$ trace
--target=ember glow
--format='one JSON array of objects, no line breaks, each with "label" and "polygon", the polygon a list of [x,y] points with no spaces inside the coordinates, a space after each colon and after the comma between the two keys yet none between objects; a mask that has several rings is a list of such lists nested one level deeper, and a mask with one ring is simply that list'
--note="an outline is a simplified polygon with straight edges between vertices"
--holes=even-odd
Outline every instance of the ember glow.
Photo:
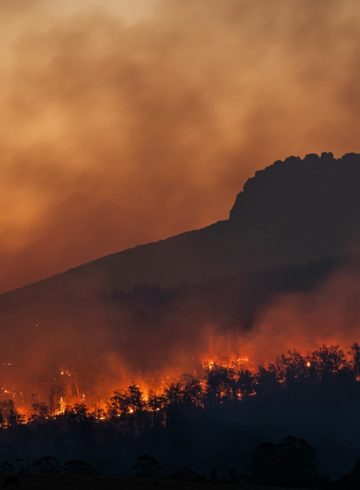
[{"label": "ember glow", "polygon": [[[267,371],[279,385],[284,384],[289,376],[301,379],[322,375],[323,369],[334,374],[344,370],[351,370],[355,379],[359,382],[360,350],[359,344],[354,343],[351,349],[340,349],[339,345],[321,346],[312,352],[302,353],[294,350],[278,357],[266,365],[259,365],[246,355],[209,357],[205,355],[189,370],[177,375],[165,372],[145,381],[143,377],[132,376],[120,384],[112,386],[94,387],[87,392],[82,389],[82,384],[89,386],[90,382],[82,375],[65,367],[59,369],[57,374],[43,383],[38,392],[33,393],[28,390],[20,391],[10,385],[0,387],[0,399],[1,427],[6,428],[17,423],[27,423],[38,418],[50,419],[70,414],[86,413],[100,421],[113,416],[134,415],[139,410],[150,412],[160,412],[173,397],[179,397],[191,386],[197,393],[198,398],[197,404],[202,404],[204,399],[215,389],[217,402],[229,399],[241,400],[248,397],[256,396],[258,383],[263,373]],[[13,367],[10,360],[5,366]]]},{"label": "ember glow", "polygon": [[[234,372],[248,371],[255,374],[256,366],[247,356],[234,355],[230,357],[221,356],[211,357],[204,355],[191,365],[185,375],[181,372],[181,368],[150,375],[132,375],[125,379],[119,376],[123,381],[119,384],[96,386],[91,386],[91,380],[86,379],[86,368],[81,374],[70,370],[65,367],[59,369],[57,373],[39,385],[38,392],[20,391],[14,386],[1,386],[0,401],[6,404],[10,399],[15,405],[17,410],[28,420],[31,416],[33,407],[47,407],[47,412],[50,417],[63,414],[68,410],[73,410],[78,405],[86,405],[91,412],[101,414],[106,409],[108,402],[113,392],[127,389],[130,385],[138,387],[142,391],[144,401],[148,403],[152,396],[161,396],[171,384],[179,382],[186,376],[202,379],[202,385],[205,390],[204,377],[206,373],[214,372],[220,368]],[[83,389],[83,385],[89,387],[87,391]],[[129,408],[129,413],[133,413],[133,409]],[[12,366],[12,363],[7,363],[6,366]]]},{"label": "ember glow", "polygon": [[[190,322],[186,316],[187,309],[179,302],[171,309],[162,305],[161,316],[156,312],[159,323],[154,322],[149,325],[141,320],[154,314],[152,307],[145,316],[141,301],[131,310],[125,310],[125,304],[116,309],[108,300],[87,303],[81,314],[64,315],[59,307],[54,313],[47,304],[49,323],[36,317],[32,307],[21,315],[3,317],[2,325],[16,325],[19,335],[15,343],[12,329],[3,328],[3,342],[0,348],[0,397],[2,401],[11,400],[21,412],[30,416],[33,404],[51,415],[65,413],[67,408],[83,403],[94,413],[106,411],[108,402],[114,392],[135,385],[139,387],[147,404],[154,394],[161,396],[170,384],[180,380],[184,373],[201,377],[203,372],[216,372],[218,365],[225,369],[244,370],[254,374],[260,365],[267,366],[283,353],[296,350],[304,355],[320,345],[340,345],[346,350],[358,336],[359,314],[358,274],[352,266],[337,270],[322,283],[310,291],[277,296],[258,311],[251,328],[246,329],[242,324],[210,325]],[[303,367],[310,372],[313,368],[313,361],[309,357]],[[31,322],[27,321],[30,314],[34,317]],[[163,293],[156,291],[160,298]],[[142,317],[137,316],[142,309]]]}]

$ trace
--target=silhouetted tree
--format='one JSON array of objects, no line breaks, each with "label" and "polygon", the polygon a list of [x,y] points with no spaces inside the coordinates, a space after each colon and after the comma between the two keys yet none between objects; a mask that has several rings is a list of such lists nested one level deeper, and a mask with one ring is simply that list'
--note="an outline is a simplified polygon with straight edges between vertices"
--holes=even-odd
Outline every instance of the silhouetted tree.
[{"label": "silhouetted tree", "polygon": [[230,468],[228,472],[228,478],[229,482],[233,483],[237,483],[239,479],[238,474],[235,468]]},{"label": "silhouetted tree", "polygon": [[127,415],[136,413],[142,411],[145,405],[143,398],[143,395],[140,389],[137,385],[132,385],[126,390],[115,391],[113,395],[110,399],[109,408],[108,407],[109,414],[113,417],[127,416]]},{"label": "silhouetted tree", "polygon": [[356,379],[359,379],[360,375],[360,347],[359,343],[355,342],[352,346],[351,348],[351,352],[350,352],[352,360],[352,364],[354,373]]},{"label": "silhouetted tree", "polygon": [[289,385],[303,381],[308,378],[310,373],[309,369],[311,365],[309,361],[297,351],[293,350],[294,351],[288,351],[287,355],[282,355],[276,360],[275,367],[277,379],[281,382]]},{"label": "silhouetted tree", "polygon": [[256,386],[254,377],[252,373],[248,370],[244,369],[241,369],[238,375],[237,385],[239,392],[238,394],[243,398],[247,398],[252,395],[255,394],[255,390]]},{"label": "silhouetted tree", "polygon": [[199,380],[193,377],[189,376],[185,379],[185,383],[182,392],[182,400],[186,408],[197,407],[202,407],[202,400],[203,390]]},{"label": "silhouetted tree", "polygon": [[97,473],[96,472],[88,462],[81,460],[68,460],[64,462],[63,466],[63,470],[65,474],[72,475],[94,475]]},{"label": "silhouetted tree", "polygon": [[67,418],[69,421],[74,422],[81,423],[86,421],[90,419],[88,412],[87,406],[83,403],[78,403],[71,407],[69,406],[65,408],[64,417]]},{"label": "silhouetted tree", "polygon": [[311,372],[316,374],[320,379],[322,379],[333,376],[338,373],[342,370],[347,369],[349,365],[343,350],[341,350],[339,345],[328,346],[324,345],[318,349],[312,352],[309,356],[310,368]]},{"label": "silhouetted tree", "polygon": [[232,400],[237,399],[237,384],[236,373],[234,369],[225,367],[217,364],[212,365],[207,371],[206,386],[206,395],[205,399],[207,404],[214,404],[221,400]]},{"label": "silhouetted tree", "polygon": [[15,463],[14,466],[16,469],[16,473],[20,475],[26,475],[28,472],[28,465],[24,460],[24,459],[19,457],[15,459]]},{"label": "silhouetted tree", "polygon": [[264,366],[259,366],[258,371],[256,375],[256,393],[258,396],[267,397],[272,396],[277,392],[279,387],[279,383],[277,377],[277,371],[275,365],[271,365],[267,368],[263,367]]},{"label": "silhouetted tree", "polygon": [[136,462],[133,467],[136,477],[143,478],[151,478],[158,477],[161,472],[161,465],[157,459],[146,454],[143,454],[137,458]]},{"label": "silhouetted tree", "polygon": [[154,392],[150,390],[148,398],[147,406],[150,411],[150,414],[153,426],[164,426],[166,421],[165,414],[166,399],[165,395],[158,395]]},{"label": "silhouetted tree", "polygon": [[[131,385],[128,389],[115,392],[109,401],[108,409],[92,414],[82,403],[67,408],[63,414],[53,413],[40,403],[33,407],[33,415],[28,424],[23,424],[13,400],[0,400],[0,424],[4,430],[0,430],[0,448],[8,458],[15,457],[18,445],[33,448],[36,455],[42,447],[53,443],[52,455],[63,454],[67,446],[73,446],[73,454],[86,459],[98,445],[110,460],[112,452],[122,451],[122,460],[133,458],[133,448],[147,451],[150,446],[160,455],[171,453],[175,461],[190,448],[189,455],[194,455],[190,462],[195,464],[200,453],[203,462],[208,457],[209,464],[213,464],[213,453],[219,454],[219,464],[236,464],[233,455],[239,446],[242,459],[248,449],[249,434],[261,433],[276,434],[281,426],[287,431],[313,428],[314,440],[318,440],[320,432],[325,430],[333,445],[339,427],[348,434],[355,448],[359,433],[352,420],[360,405],[360,384],[356,378],[360,349],[356,343],[347,358],[338,346],[323,346],[305,356],[295,351],[288,352],[266,367],[259,367],[258,371],[251,371],[235,364],[230,366],[212,365],[194,375],[185,375],[170,385],[161,393],[150,392],[146,399],[137,385]],[[315,475],[313,454],[309,446],[297,439],[289,438],[278,444],[259,445],[252,459],[252,481],[261,478],[279,484],[297,484],[301,481],[305,487]],[[181,479],[190,474],[188,469],[180,472]],[[71,462],[75,472],[80,463]]]},{"label": "silhouetted tree", "polygon": [[25,418],[16,410],[14,400],[10,399],[0,401],[0,411],[1,415],[0,419],[2,428],[9,427],[14,427],[23,423]]},{"label": "silhouetted tree", "polygon": [[31,418],[34,420],[46,420],[50,415],[50,410],[49,408],[45,403],[41,402],[37,402],[32,404],[32,413]]},{"label": "silhouetted tree", "polygon": [[60,473],[61,469],[62,469],[61,464],[55,457],[49,456],[47,455],[40,458],[33,460],[30,467],[30,472],[37,474],[56,474]]},{"label": "silhouetted tree", "polygon": [[250,469],[250,481],[255,484],[266,485],[291,486],[295,488],[310,488],[316,484],[318,477],[316,463],[316,453],[314,448],[308,445],[306,441],[289,436],[281,441],[277,444],[269,443],[263,443],[257,446],[253,452],[251,459]]},{"label": "silhouetted tree", "polygon": [[183,391],[181,383],[172,383],[167,387],[165,389],[164,394],[167,406],[173,408],[181,406],[183,402]]},{"label": "silhouetted tree", "polygon": [[16,470],[13,464],[8,461],[4,460],[0,462],[0,473],[3,474],[11,474],[16,472]]}]

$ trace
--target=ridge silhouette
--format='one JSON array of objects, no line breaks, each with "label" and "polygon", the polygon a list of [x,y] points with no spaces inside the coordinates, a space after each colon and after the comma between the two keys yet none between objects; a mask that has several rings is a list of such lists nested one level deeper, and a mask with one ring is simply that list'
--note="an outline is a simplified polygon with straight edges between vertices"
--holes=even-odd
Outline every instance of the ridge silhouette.
[{"label": "ridge silhouette", "polygon": [[[162,287],[173,287],[185,282],[196,282],[256,270],[260,270],[352,255],[360,238],[360,154],[349,153],[337,159],[329,152],[320,155],[310,154],[302,158],[292,156],[283,161],[278,161],[257,173],[246,182],[243,189],[237,196],[229,218],[198,230],[189,231],[160,241],[139,246],[106,256],[17,290],[9,294],[24,297],[42,294],[46,297],[67,293],[73,295],[110,294],[114,291],[130,291],[139,284],[157,284]],[[0,297],[3,302],[9,293]]]},{"label": "ridge silhouette", "polygon": [[[360,155],[348,154],[336,160],[329,152],[320,156],[308,155],[303,159],[291,157],[282,162],[276,162],[250,179],[237,197],[228,219],[199,230],[189,232],[155,243],[143,245],[102,258],[61,274],[0,296],[0,321],[2,336],[0,351],[0,367],[22,391],[24,386],[36,393],[29,380],[45,380],[60,368],[75,366],[81,380],[91,378],[90,388],[118,383],[121,372],[151,374],[173,369],[191,370],[191,363],[206,351],[210,325],[215,336],[239,336],[253,327],[264,308],[282,294],[311,291],[320,286],[351,259],[351,270],[359,275],[360,268],[354,259],[360,231]],[[349,311],[357,311],[350,302]],[[358,303],[354,294],[351,302]]]}]

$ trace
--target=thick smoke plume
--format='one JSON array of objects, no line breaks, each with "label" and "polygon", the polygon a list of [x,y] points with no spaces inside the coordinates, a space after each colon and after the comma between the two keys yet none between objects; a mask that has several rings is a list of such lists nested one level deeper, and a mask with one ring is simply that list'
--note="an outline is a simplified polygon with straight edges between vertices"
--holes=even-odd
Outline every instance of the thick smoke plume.
[{"label": "thick smoke plume", "polygon": [[1,80],[0,183],[1,205],[0,288],[4,290],[48,275],[109,252],[199,226],[226,216],[236,193],[253,170],[282,156],[332,150],[337,154],[358,150],[359,76],[359,11],[357,0],[284,1],[251,0],[171,0],[148,2],[102,2],[79,0],[75,2],[52,2],[13,0],[1,2]]},{"label": "thick smoke plume", "polygon": [[61,397],[68,403],[80,402],[83,394],[90,407],[105,401],[114,390],[137,384],[146,392],[150,390],[161,391],[170,383],[176,381],[184,373],[194,374],[200,371],[203,363],[215,362],[229,364],[240,361],[246,368],[253,369],[260,365],[275,361],[276,357],[295,349],[304,354],[322,345],[339,345],[347,351],[355,341],[360,341],[359,278],[359,263],[351,263],[327,274],[321,282],[302,292],[272,294],[267,301],[256,306],[251,324],[244,315],[233,315],[239,307],[238,290],[219,285],[225,295],[233,293],[235,298],[226,298],[224,304],[218,303],[211,309],[217,290],[211,290],[206,284],[204,290],[198,285],[166,290],[148,285],[135,291],[107,298],[88,297],[74,302],[66,295],[44,303],[44,299],[40,302],[14,308],[10,300],[1,311],[2,336],[1,357],[1,400],[14,393],[15,400],[28,407],[31,402],[43,401],[55,408]]},{"label": "thick smoke plume", "polygon": [[360,341],[360,298],[359,283],[360,277],[359,262],[342,267],[338,270],[317,287],[309,292],[282,294],[263,307],[259,312],[253,328],[247,334],[242,341],[243,348],[248,355],[259,363],[269,363],[282,353],[295,350],[305,353],[321,345],[339,345],[346,350],[355,342]]}]

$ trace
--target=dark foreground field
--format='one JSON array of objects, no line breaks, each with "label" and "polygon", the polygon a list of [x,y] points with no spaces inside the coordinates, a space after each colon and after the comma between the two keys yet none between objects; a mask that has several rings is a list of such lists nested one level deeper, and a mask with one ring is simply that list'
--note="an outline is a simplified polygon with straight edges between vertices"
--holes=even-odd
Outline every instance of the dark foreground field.
[{"label": "dark foreground field", "polygon": [[167,480],[125,479],[113,478],[91,477],[75,477],[63,476],[59,477],[39,475],[40,476],[32,476],[22,477],[20,481],[20,487],[9,484],[0,488],[5,488],[9,490],[15,490],[16,488],[32,490],[58,490],[62,489],[87,490],[105,490],[109,489],[126,490],[145,490],[149,489],[178,490],[241,490],[276,490],[278,487],[273,487],[255,486],[244,484],[214,483],[208,482],[194,482]]}]

